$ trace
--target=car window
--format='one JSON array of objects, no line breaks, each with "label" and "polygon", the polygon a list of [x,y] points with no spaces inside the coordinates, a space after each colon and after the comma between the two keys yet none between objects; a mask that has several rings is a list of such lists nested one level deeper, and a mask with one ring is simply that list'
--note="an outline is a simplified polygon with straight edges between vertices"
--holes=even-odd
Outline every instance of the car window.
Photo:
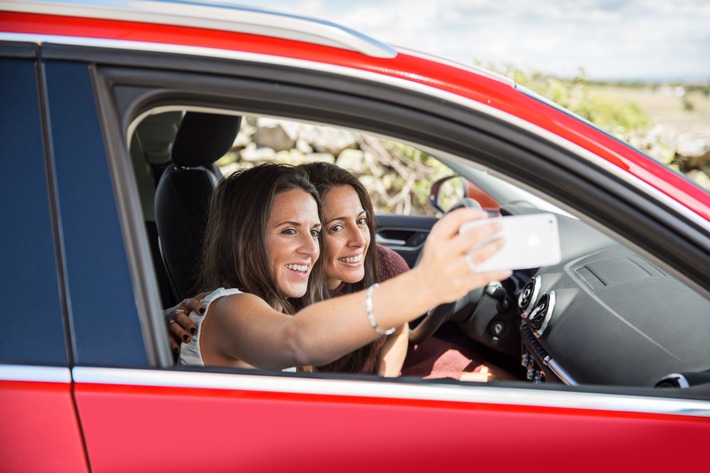
[{"label": "car window", "polygon": [[0,248],[0,259],[3,263],[3,273],[0,293],[5,303],[3,322],[6,337],[0,345],[0,362],[63,365],[67,363],[64,328],[58,278],[58,268],[53,239],[51,203],[44,155],[35,60],[3,58],[0,63],[2,81],[0,85],[0,120],[4,125],[0,130],[0,141],[2,145],[0,164],[0,218],[4,223]]},{"label": "car window", "polygon": [[[511,280],[501,282],[506,294],[493,291],[478,295],[475,303],[467,303],[454,315],[447,334],[505,365],[514,379],[555,383],[652,387],[674,373],[684,371],[690,375],[705,372],[710,366],[710,346],[703,342],[704,333],[710,332],[709,301],[638,253],[543,198],[486,172],[478,165],[441,151],[442,162],[437,162],[435,149],[424,153],[398,140],[330,125],[321,126],[296,120],[246,115],[233,146],[217,163],[223,175],[270,160],[296,164],[317,160],[333,162],[353,172],[363,181],[380,208],[407,218],[416,201],[422,209],[428,206],[428,194],[434,182],[444,176],[459,174],[476,190],[476,197],[497,201],[499,215],[510,216],[547,211],[555,212],[560,225],[563,259],[559,265],[517,272]],[[418,182],[408,190],[410,203],[387,208],[385,203],[402,193],[401,187],[389,195],[390,182]],[[161,163],[147,166],[152,175],[169,162],[169,145],[166,141]],[[150,118],[152,122],[166,119],[157,113]],[[402,220],[401,229],[409,229],[410,220]],[[435,214],[432,208],[421,213]],[[455,173],[447,164],[457,167]],[[421,193],[414,192],[421,185]]]},{"label": "car window", "polygon": [[292,120],[253,115],[246,115],[243,120],[234,148],[217,163],[224,175],[237,169],[250,167],[261,162],[277,161],[295,164],[317,161],[334,163],[356,175],[368,189],[376,212],[406,215],[433,215],[437,212],[428,204],[428,193],[433,183],[440,178],[455,174],[448,166],[423,151],[400,141],[350,129]]},{"label": "car window", "polygon": [[[93,90],[90,67],[86,63],[59,60],[44,62],[44,72],[48,121],[52,124],[51,143],[52,167],[56,181],[56,196],[59,203],[59,224],[61,228],[62,264],[74,345],[74,362],[84,364],[143,366],[147,363],[145,348],[141,335],[143,331],[137,310],[134,285],[129,269],[129,261],[119,217],[113,183]],[[120,191],[126,191],[120,186],[115,187]]]},{"label": "car window", "polygon": [[[247,115],[242,120],[240,130],[233,148],[216,163],[223,175],[261,163],[275,161],[297,165],[306,162],[320,161],[336,164],[357,176],[367,187],[376,212],[386,214],[429,216],[441,215],[443,209],[438,209],[430,204],[430,192],[437,181],[458,175],[436,151],[428,152],[398,140],[360,131],[293,120]],[[480,191],[479,197],[484,199],[488,193],[506,199],[504,203],[524,201],[533,208],[569,215],[558,207],[539,197],[489,174],[485,171],[471,168],[469,172]],[[462,189],[451,189],[446,197],[449,206],[463,197]],[[171,117],[169,112],[160,117]],[[150,120],[162,120],[156,116]]]}]

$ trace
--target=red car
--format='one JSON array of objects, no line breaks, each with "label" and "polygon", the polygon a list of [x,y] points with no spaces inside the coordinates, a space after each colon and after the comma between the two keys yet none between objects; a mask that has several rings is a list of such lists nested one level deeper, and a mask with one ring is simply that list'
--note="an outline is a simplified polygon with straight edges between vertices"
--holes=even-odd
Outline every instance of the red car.
[{"label": "red car", "polygon": [[[3,324],[5,337],[0,346],[0,471],[19,471],[449,471],[546,469],[551,471],[682,470],[705,464],[704,446],[710,440],[710,195],[706,191],[623,142],[494,74],[392,47],[333,24],[305,18],[194,2],[3,1],[0,5],[0,193]],[[215,173],[214,163],[224,152],[217,143],[232,144],[239,120],[265,117],[364,134],[422,150],[464,180],[469,195],[484,203],[485,210],[505,216],[554,211],[560,224],[562,262],[527,272],[524,288],[503,280],[421,320],[411,338],[450,337],[509,369],[515,380],[474,383],[450,380],[175,367],[161,310],[186,296],[184,277],[169,261],[170,248],[186,249],[195,242],[170,240],[170,232],[162,231],[155,202],[167,172]],[[414,264],[436,216],[378,214],[380,240]],[[184,151],[175,139],[191,126],[198,157],[177,167],[171,160]],[[436,183],[430,199],[439,202],[441,183]]]}]

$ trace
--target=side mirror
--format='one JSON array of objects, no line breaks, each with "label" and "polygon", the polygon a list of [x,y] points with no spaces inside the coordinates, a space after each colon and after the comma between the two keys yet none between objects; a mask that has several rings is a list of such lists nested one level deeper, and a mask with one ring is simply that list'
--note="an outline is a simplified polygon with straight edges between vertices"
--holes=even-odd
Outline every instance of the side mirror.
[{"label": "side mirror", "polygon": [[445,213],[457,202],[466,197],[466,186],[465,179],[457,175],[454,175],[442,178],[433,183],[429,195],[429,202],[434,210],[441,213]]},{"label": "side mirror", "polygon": [[440,179],[433,183],[429,195],[429,202],[431,206],[435,211],[443,214],[450,210],[453,205],[465,198],[470,198],[478,202],[482,207],[486,211],[493,215],[498,215],[501,205],[491,196],[473,183],[462,177],[457,175],[452,175]]}]

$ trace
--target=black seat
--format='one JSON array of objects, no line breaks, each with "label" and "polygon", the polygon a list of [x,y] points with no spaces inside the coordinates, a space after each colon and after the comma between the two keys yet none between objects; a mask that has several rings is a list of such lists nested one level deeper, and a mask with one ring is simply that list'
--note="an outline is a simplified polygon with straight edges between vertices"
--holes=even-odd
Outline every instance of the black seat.
[{"label": "black seat", "polygon": [[231,149],[239,130],[241,117],[193,112],[187,112],[181,121],[171,152],[171,163],[164,171],[157,186],[154,205],[155,216],[162,258],[167,270],[174,294],[173,303],[195,295],[197,289],[196,285],[199,272],[199,264],[207,218],[209,199],[221,176],[214,163]]}]

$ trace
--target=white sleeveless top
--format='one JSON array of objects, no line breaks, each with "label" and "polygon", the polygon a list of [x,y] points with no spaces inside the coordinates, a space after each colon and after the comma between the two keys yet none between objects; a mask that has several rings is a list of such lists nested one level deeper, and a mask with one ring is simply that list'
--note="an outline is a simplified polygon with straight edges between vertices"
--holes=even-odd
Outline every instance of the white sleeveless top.
[{"label": "white sleeveless top", "polygon": [[191,343],[181,343],[180,355],[178,360],[178,364],[183,365],[204,366],[204,362],[201,353],[199,344],[201,333],[201,326],[208,312],[210,304],[217,299],[226,296],[243,293],[241,290],[235,289],[218,288],[207,296],[201,301],[205,308],[205,315],[196,314],[194,311],[189,314],[190,319],[194,322],[197,327],[197,333],[192,338]]}]

